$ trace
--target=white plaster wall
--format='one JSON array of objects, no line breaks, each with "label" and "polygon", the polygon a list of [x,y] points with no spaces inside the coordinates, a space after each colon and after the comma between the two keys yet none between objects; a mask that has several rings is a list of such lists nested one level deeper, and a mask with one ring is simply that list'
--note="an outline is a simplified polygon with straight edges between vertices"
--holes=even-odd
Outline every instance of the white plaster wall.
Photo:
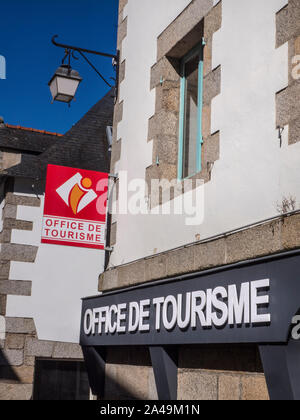
[{"label": "white plaster wall", "polygon": [[122,157],[118,170],[127,169],[129,180],[138,177],[145,178],[145,168],[152,164],[152,142],[147,143],[148,120],[154,114],[155,104],[155,90],[150,92],[150,69],[156,61],[156,45],[158,36],[180,13],[192,0],[143,0],[129,0],[123,12],[123,17],[128,16],[128,29],[127,36],[123,42],[121,61],[126,58],[126,77],[120,88],[120,101],[124,100],[123,118],[118,127],[118,137],[125,141],[122,145]]},{"label": "white plaster wall", "polygon": [[4,196],[4,182],[0,180],[0,232],[2,232],[3,228],[3,211],[5,203]]},{"label": "white plaster wall", "polygon": [[[205,185],[205,215],[203,223],[197,226],[186,226],[184,216],[114,216],[117,223],[117,244],[111,258],[111,265],[115,266],[195,241],[199,234],[202,239],[277,215],[277,204],[282,202],[283,196],[294,195],[300,206],[300,191],[298,170],[300,161],[300,143],[291,146],[287,145],[288,131],[286,126],[282,147],[280,149],[275,116],[275,94],[288,85],[288,45],[283,45],[280,49],[275,49],[276,29],[276,12],[287,4],[287,0],[223,0],[223,22],[221,30],[216,33],[213,40],[213,67],[222,66],[221,94],[212,101],[212,133],[220,129],[220,159],[214,166],[211,182]],[[123,57],[126,61],[126,77],[121,85],[120,94],[124,104],[123,120],[118,127],[118,138],[122,138],[121,160],[117,165],[117,171],[128,171],[128,179],[145,178],[145,169],[152,163],[152,143],[147,143],[148,119],[155,113],[155,90],[150,91],[150,70],[156,59],[158,36],[190,2],[185,0],[129,0],[124,12],[124,17],[128,15],[128,33],[123,43]]]},{"label": "white plaster wall", "polygon": [[[39,339],[43,340],[78,343],[79,339],[81,308],[81,298],[97,294],[98,275],[104,270],[104,251],[90,249],[41,244],[42,219],[44,203],[44,197],[40,195],[41,203],[40,208],[18,206],[17,218],[21,220],[32,221],[34,227],[32,232],[13,230],[12,235],[12,243],[32,245],[39,247],[35,263],[29,263],[11,262],[10,280],[27,280],[32,281],[32,297],[8,296],[6,317],[22,317],[34,319]],[[16,188],[19,193],[22,187],[19,183]]]},{"label": "white plaster wall", "polygon": [[6,323],[5,318],[4,316],[0,316],[0,340],[5,340],[6,336]]},{"label": "white plaster wall", "polygon": [[[2,232],[3,228],[3,218],[2,220],[3,214],[3,209],[5,204],[4,195],[4,182],[1,182],[1,178],[0,181],[0,232]],[[5,326],[5,318],[2,316],[0,316],[0,340],[4,340],[5,338],[6,329]],[[1,251],[1,242],[0,244],[0,253]]]}]

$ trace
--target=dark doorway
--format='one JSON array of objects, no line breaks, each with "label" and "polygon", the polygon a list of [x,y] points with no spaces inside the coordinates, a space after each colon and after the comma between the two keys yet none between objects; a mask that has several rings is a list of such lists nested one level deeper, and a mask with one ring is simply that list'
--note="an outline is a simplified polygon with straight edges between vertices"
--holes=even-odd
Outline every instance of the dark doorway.
[{"label": "dark doorway", "polygon": [[33,400],[89,400],[90,395],[90,391],[87,373],[83,362],[46,360],[37,359],[35,366],[35,373],[33,395]]}]

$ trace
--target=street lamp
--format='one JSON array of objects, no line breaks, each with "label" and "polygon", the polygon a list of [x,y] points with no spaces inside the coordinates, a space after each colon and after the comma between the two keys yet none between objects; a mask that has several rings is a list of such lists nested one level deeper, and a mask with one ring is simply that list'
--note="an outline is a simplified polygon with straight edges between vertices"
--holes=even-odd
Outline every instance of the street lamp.
[{"label": "street lamp", "polygon": [[57,101],[67,103],[69,104],[74,98],[79,85],[83,79],[82,79],[77,71],[73,70],[70,65],[62,64],[56,71],[49,83],[49,85],[53,101]]},{"label": "street lamp", "polygon": [[[83,80],[77,71],[71,68],[71,57],[77,60],[78,59],[74,54],[75,51],[79,53],[84,59],[94,70],[103,81],[111,88],[113,87],[96,68],[86,56],[84,53],[98,55],[113,59],[113,66],[116,72],[115,85],[115,96],[118,97],[118,88],[119,66],[120,53],[118,50],[116,55],[99,52],[85,49],[74,46],[64,45],[66,44],[60,44],[56,42],[57,34],[52,39],[52,43],[56,46],[65,49],[65,55],[60,66],[56,71],[49,83],[49,85],[53,101],[58,101],[70,104],[74,97],[81,81]],[[68,64],[64,63],[68,57]]]}]

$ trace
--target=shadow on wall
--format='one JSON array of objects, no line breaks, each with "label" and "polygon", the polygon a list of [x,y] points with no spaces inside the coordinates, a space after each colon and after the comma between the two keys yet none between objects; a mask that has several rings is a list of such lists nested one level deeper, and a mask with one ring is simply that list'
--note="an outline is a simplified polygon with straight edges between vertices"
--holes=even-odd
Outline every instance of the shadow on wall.
[{"label": "shadow on wall", "polygon": [[241,372],[258,373],[263,373],[263,369],[257,345],[204,345],[202,346],[190,346],[180,347],[179,350],[178,365],[179,369],[193,369],[219,371]]},{"label": "shadow on wall", "polygon": [[[257,345],[206,345],[198,346],[180,346],[178,349],[178,370],[197,370],[199,374],[203,371],[219,372],[263,374],[263,368]],[[138,389],[141,379],[137,377],[135,382],[133,375],[127,370],[131,366],[151,367],[152,365],[148,349],[144,348],[125,348],[109,348],[106,360],[107,365],[105,383],[105,400],[139,400],[140,390]],[[128,374],[128,378],[121,377]],[[134,391],[135,387],[137,390],[136,394]],[[126,385],[127,381],[130,390]],[[140,374],[143,374],[141,370]]]},{"label": "shadow on wall", "polygon": [[20,379],[13,369],[10,365],[9,362],[1,349],[0,350],[0,381],[4,381],[8,382],[19,383],[21,382]]},{"label": "shadow on wall", "polygon": [[[89,378],[91,387],[96,394],[100,395],[100,400],[112,401],[117,400],[146,400],[151,394],[154,399],[153,392],[150,392],[150,383],[147,370],[151,365],[149,352],[147,348],[141,348],[137,347],[133,348],[119,347],[121,348],[98,349],[100,348],[83,348],[86,362],[86,367],[89,373]],[[104,365],[104,359],[107,363]]]},{"label": "shadow on wall", "polygon": [[121,385],[118,381],[108,374],[105,379],[105,398],[100,400],[112,401],[119,400],[137,401],[140,399],[135,395],[127,388]]}]

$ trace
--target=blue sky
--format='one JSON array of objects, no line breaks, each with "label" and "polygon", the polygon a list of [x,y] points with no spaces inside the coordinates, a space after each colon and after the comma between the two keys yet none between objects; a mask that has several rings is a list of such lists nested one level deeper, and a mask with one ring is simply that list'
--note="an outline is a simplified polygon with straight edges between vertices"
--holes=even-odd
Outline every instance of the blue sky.
[{"label": "blue sky", "polygon": [[[58,34],[60,42],[89,49],[112,53],[116,52],[117,25],[118,11],[118,0],[0,0],[0,54],[6,58],[7,76],[6,80],[0,80],[0,116],[3,116],[6,123],[55,132],[64,133],[88,111],[109,89],[94,71],[83,59],[73,62],[73,66],[84,79],[70,108],[65,104],[56,102],[51,105],[51,97],[48,85],[49,80],[62,61],[64,50],[52,45],[51,40],[53,35]],[[110,59],[91,55],[87,55],[106,78],[114,77],[114,73]]]}]

